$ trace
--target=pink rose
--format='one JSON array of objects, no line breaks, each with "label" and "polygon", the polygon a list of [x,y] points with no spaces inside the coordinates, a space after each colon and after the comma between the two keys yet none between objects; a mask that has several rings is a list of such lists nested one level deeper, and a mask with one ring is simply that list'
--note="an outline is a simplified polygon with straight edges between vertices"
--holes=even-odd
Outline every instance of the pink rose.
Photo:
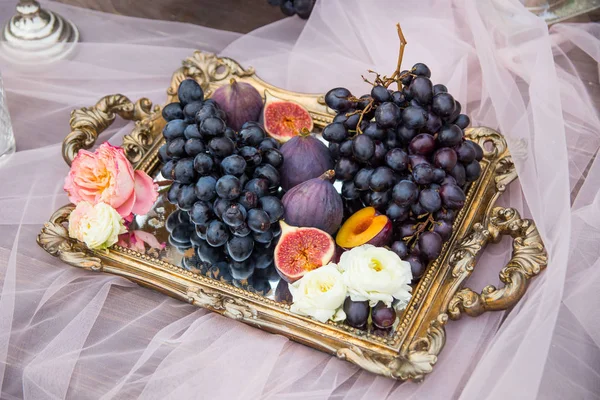
[{"label": "pink rose", "polygon": [[70,171],[65,180],[64,189],[67,193],[71,202],[75,204],[85,201],[93,205],[103,202],[113,207],[122,217],[126,218],[132,214],[146,214],[151,208],[158,196],[158,187],[145,172],[135,170],[127,159],[122,148],[113,146],[106,142],[93,152],[80,150],[72,163]]}]

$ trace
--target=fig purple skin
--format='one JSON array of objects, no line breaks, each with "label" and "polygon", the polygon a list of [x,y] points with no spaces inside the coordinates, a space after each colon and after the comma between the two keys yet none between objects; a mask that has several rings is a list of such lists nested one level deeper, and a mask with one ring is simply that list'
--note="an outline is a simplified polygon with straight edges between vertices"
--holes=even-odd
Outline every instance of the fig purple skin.
[{"label": "fig purple skin", "polygon": [[282,188],[287,191],[299,184],[321,176],[325,172],[334,168],[334,163],[331,157],[328,147],[318,139],[307,132],[303,132],[283,144],[280,149],[283,156],[283,162],[279,170],[280,174],[280,183]]},{"label": "fig purple skin", "polygon": [[258,121],[260,116],[263,105],[263,101],[262,97],[255,87],[250,84],[243,82],[238,82],[232,78],[229,85],[225,85],[218,88],[211,97],[227,115],[228,125],[236,131],[239,131],[244,123],[250,121]]},{"label": "fig purple skin", "polygon": [[329,170],[317,178],[311,179],[294,187],[283,196],[282,201],[284,208],[284,219],[287,224],[300,227],[312,227],[320,229],[332,235],[340,228],[343,217],[343,203],[340,195],[333,186],[331,180],[334,176],[333,170]]}]

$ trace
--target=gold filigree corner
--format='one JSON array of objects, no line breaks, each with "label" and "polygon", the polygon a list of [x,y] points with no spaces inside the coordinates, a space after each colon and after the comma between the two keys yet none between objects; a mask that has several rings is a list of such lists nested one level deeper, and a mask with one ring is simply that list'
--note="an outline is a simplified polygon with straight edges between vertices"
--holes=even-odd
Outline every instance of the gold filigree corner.
[{"label": "gold filigree corner", "polygon": [[67,228],[65,226],[68,220],[68,216],[75,207],[70,205],[57,210],[52,216],[49,222],[46,222],[37,238],[37,242],[44,250],[68,264],[78,267],[94,271],[102,271],[103,266],[100,259],[89,254],[85,245],[69,237]]},{"label": "gold filigree corner", "polygon": [[187,296],[190,303],[198,306],[220,312],[225,316],[237,320],[257,319],[258,314],[256,310],[243,300],[223,293],[204,288],[198,288],[198,289],[188,291]]}]

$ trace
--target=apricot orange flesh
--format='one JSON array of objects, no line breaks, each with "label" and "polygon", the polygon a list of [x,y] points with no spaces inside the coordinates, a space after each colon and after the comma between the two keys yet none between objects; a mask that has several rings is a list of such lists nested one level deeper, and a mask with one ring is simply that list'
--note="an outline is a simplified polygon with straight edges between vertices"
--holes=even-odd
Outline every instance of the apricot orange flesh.
[{"label": "apricot orange flesh", "polygon": [[341,227],[336,237],[336,243],[341,247],[346,249],[356,247],[367,243],[376,237],[381,231],[385,229],[389,221],[388,217],[384,215],[378,215],[374,207],[366,207],[352,215]]}]

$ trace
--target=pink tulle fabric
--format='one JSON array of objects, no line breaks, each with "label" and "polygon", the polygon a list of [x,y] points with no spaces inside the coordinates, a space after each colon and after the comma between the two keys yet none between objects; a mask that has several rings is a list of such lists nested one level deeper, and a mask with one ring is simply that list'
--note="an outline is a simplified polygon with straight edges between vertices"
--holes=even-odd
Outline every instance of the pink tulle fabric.
[{"label": "pink tulle fabric", "polygon": [[[309,21],[287,18],[244,36],[187,24],[144,20],[99,13],[52,3],[43,3],[77,23],[84,40],[68,60],[28,67],[17,66],[2,58],[0,64],[17,142],[17,153],[0,167],[0,397],[4,399],[215,398],[238,399],[361,399],[384,398],[421,399],[600,399],[600,166],[596,157],[600,144],[600,119],[586,77],[597,77],[600,58],[600,26],[596,24],[559,24],[548,30],[544,22],[526,11],[518,0],[393,1],[319,0]],[[306,92],[321,92],[342,84],[360,95],[368,89],[359,76],[371,69],[390,74],[394,69],[397,55],[396,21],[401,23],[408,42],[404,62],[407,67],[420,60],[431,66],[434,82],[445,84],[472,117],[473,124],[498,129],[507,139],[521,180],[511,185],[501,200],[536,221],[551,257],[546,271],[534,280],[522,301],[512,311],[491,313],[447,324],[447,343],[432,373],[421,384],[401,383],[365,372],[347,362],[145,289],[121,278],[77,270],[44,253],[35,243],[37,233],[53,211],[69,201],[61,187],[68,169],[60,155],[60,143],[68,131],[69,111],[93,104],[105,94],[122,93],[133,99],[148,97],[156,103],[164,103],[171,74],[194,49],[221,53],[256,69],[262,78],[284,88]],[[467,284],[476,290],[498,282],[498,272],[510,257],[509,240],[488,248]],[[101,138],[117,145],[132,126],[118,120]],[[0,0],[0,23],[12,14],[15,1]]]}]

